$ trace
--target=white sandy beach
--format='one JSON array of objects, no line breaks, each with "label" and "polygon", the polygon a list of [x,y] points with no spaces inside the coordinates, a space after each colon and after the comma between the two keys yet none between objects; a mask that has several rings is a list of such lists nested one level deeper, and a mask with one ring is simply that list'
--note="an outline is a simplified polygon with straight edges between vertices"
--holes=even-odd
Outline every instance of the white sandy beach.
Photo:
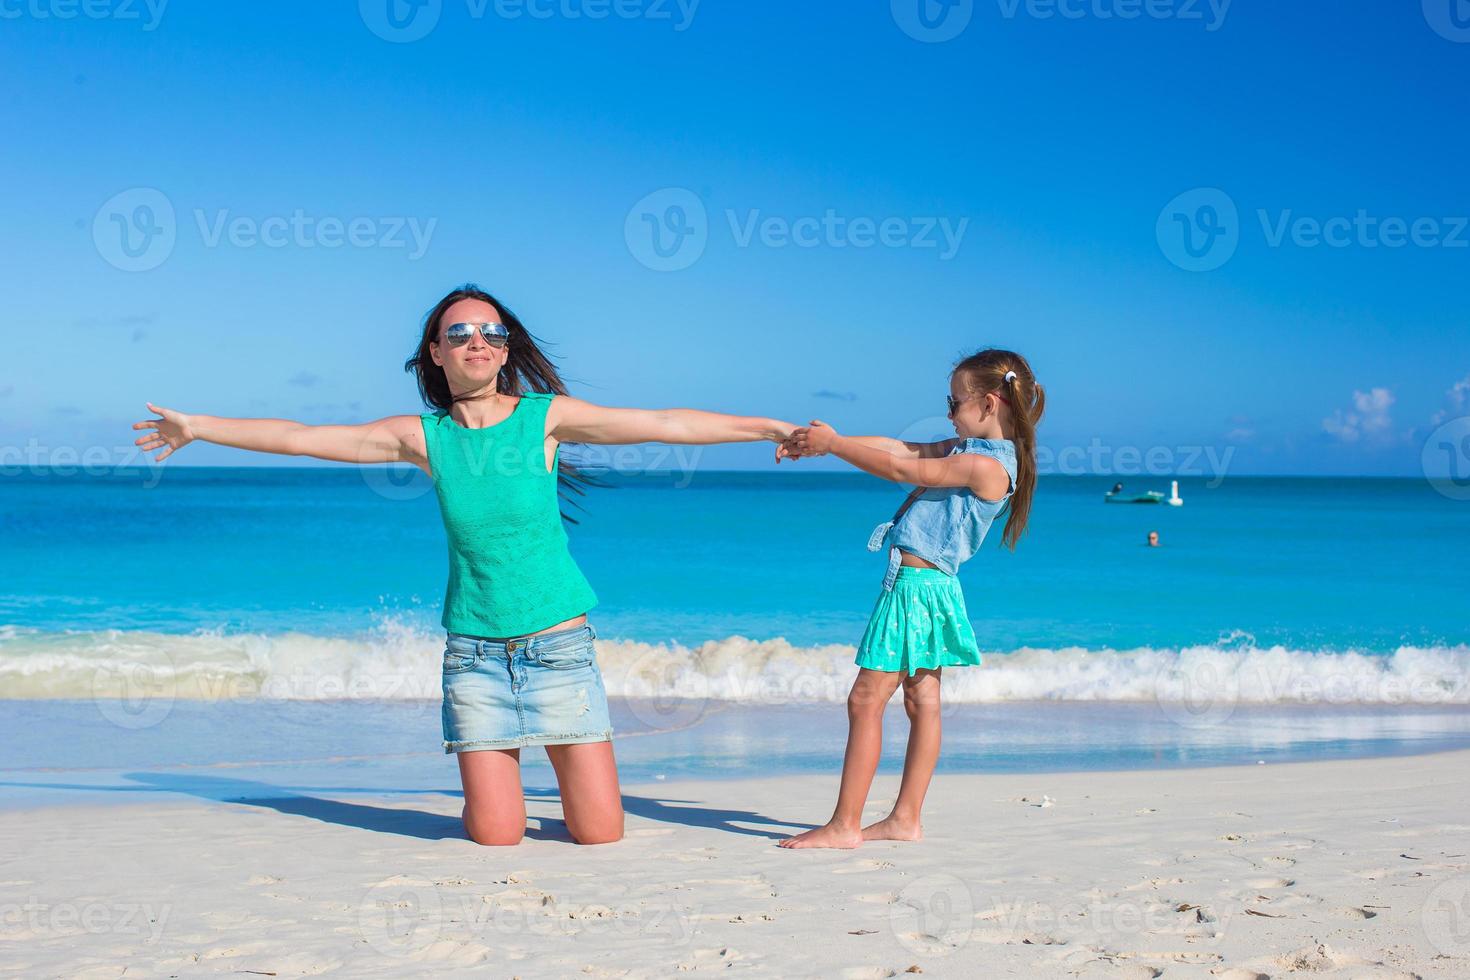
[{"label": "white sandy beach", "polygon": [[[457,838],[459,798],[448,793],[372,798],[320,794],[273,800],[70,807],[0,812],[0,971],[26,977],[352,976],[635,977],[709,973],[791,977],[881,977],[917,973],[949,977],[1470,977],[1470,815],[1465,810],[1470,751],[1412,757],[1167,771],[1022,775],[939,775],[931,795],[924,843],[874,843],[852,852],[781,850],[773,839],[827,816],[837,781],[834,776],[629,785],[628,837],[618,844],[587,849],[565,842],[554,799],[531,800],[531,834],[520,847],[490,850]],[[898,779],[880,775],[871,812],[880,816]]]}]

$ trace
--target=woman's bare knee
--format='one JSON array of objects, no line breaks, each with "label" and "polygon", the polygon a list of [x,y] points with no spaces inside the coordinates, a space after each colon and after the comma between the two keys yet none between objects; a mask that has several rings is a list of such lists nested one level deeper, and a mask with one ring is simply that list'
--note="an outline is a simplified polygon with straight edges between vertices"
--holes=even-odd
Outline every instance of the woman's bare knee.
[{"label": "woman's bare knee", "polygon": [[472,828],[466,826],[467,835],[474,843],[484,846],[514,846],[520,844],[524,837],[524,828],[515,829],[509,828],[492,828],[488,829]]},{"label": "woman's bare knee", "polygon": [[463,823],[467,836],[475,843],[486,846],[512,846],[520,843],[525,834],[525,822],[523,816],[518,822],[492,816],[480,817],[467,809],[463,816]]},{"label": "woman's bare knee", "polygon": [[624,830],[621,824],[615,825],[602,825],[589,828],[569,828],[569,832],[574,842],[580,845],[592,845],[613,843],[622,839],[624,835]]}]

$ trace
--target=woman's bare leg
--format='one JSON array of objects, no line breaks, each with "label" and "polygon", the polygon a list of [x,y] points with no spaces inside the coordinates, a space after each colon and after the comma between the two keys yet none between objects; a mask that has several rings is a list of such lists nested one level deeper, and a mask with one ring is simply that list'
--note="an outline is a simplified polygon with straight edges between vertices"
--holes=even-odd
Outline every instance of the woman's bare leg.
[{"label": "woman's bare leg", "polygon": [[863,839],[914,840],[922,839],[920,816],[922,805],[938,759],[941,741],[940,669],[919,671],[904,680],[904,704],[910,723],[910,730],[900,791],[890,816],[863,829]]},{"label": "woman's bare leg", "polygon": [[884,710],[889,699],[897,688],[902,674],[861,668],[848,698],[849,731],[838,801],[832,818],[826,825],[782,841],[779,846],[793,848],[852,848],[861,844],[863,839],[861,828],[862,813],[881,754]]},{"label": "woman's bare leg", "polygon": [[522,840],[526,825],[526,811],[519,764],[520,749],[464,751],[457,753],[465,801],[462,815],[466,831],[471,840],[483,845],[516,845]]},{"label": "woman's bare leg", "polygon": [[601,844],[620,840],[624,832],[624,816],[617,770],[612,741],[546,746],[547,754],[556,774],[566,822],[570,835],[579,844]]}]

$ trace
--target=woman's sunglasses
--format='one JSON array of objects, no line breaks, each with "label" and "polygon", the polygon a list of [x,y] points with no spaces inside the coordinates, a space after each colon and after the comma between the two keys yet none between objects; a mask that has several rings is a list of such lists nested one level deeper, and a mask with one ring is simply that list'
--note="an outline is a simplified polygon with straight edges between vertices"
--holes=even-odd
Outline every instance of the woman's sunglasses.
[{"label": "woman's sunglasses", "polygon": [[444,341],[450,347],[457,348],[469,343],[477,329],[485,343],[494,348],[504,348],[508,342],[509,336],[508,328],[503,323],[456,323],[447,327],[444,332]]}]

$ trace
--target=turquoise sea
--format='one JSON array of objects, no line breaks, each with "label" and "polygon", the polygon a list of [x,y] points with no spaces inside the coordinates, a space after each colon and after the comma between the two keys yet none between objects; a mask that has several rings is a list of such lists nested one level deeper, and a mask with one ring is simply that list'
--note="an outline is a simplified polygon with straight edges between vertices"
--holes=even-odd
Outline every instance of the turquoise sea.
[{"label": "turquoise sea", "polygon": [[[342,784],[341,766],[362,769],[352,783],[379,788],[453,783],[453,761],[440,753],[437,703],[445,545],[431,483],[416,471],[338,467],[162,468],[90,474],[8,474],[0,479],[0,729],[0,800],[108,786],[124,795],[225,764],[236,779],[299,777]],[[1465,744],[1470,733],[1469,505],[1446,498],[1421,479],[1237,478],[1180,480],[1183,507],[1103,504],[1114,477],[1042,477],[1027,534],[1014,554],[999,547],[999,528],[960,575],[986,664],[945,676],[949,716],[942,769],[1123,768],[1416,751]],[[784,468],[763,473],[603,474],[570,527],[573,552],[598,592],[599,656],[612,697],[625,778],[837,770],[852,655],[882,578],[883,559],[864,550],[868,533],[900,504],[905,490],[863,475]],[[891,765],[898,765],[904,725],[891,725]],[[1168,489],[1167,481],[1132,479],[1129,490]],[[1160,531],[1161,548],[1144,546],[1149,529]]]}]

